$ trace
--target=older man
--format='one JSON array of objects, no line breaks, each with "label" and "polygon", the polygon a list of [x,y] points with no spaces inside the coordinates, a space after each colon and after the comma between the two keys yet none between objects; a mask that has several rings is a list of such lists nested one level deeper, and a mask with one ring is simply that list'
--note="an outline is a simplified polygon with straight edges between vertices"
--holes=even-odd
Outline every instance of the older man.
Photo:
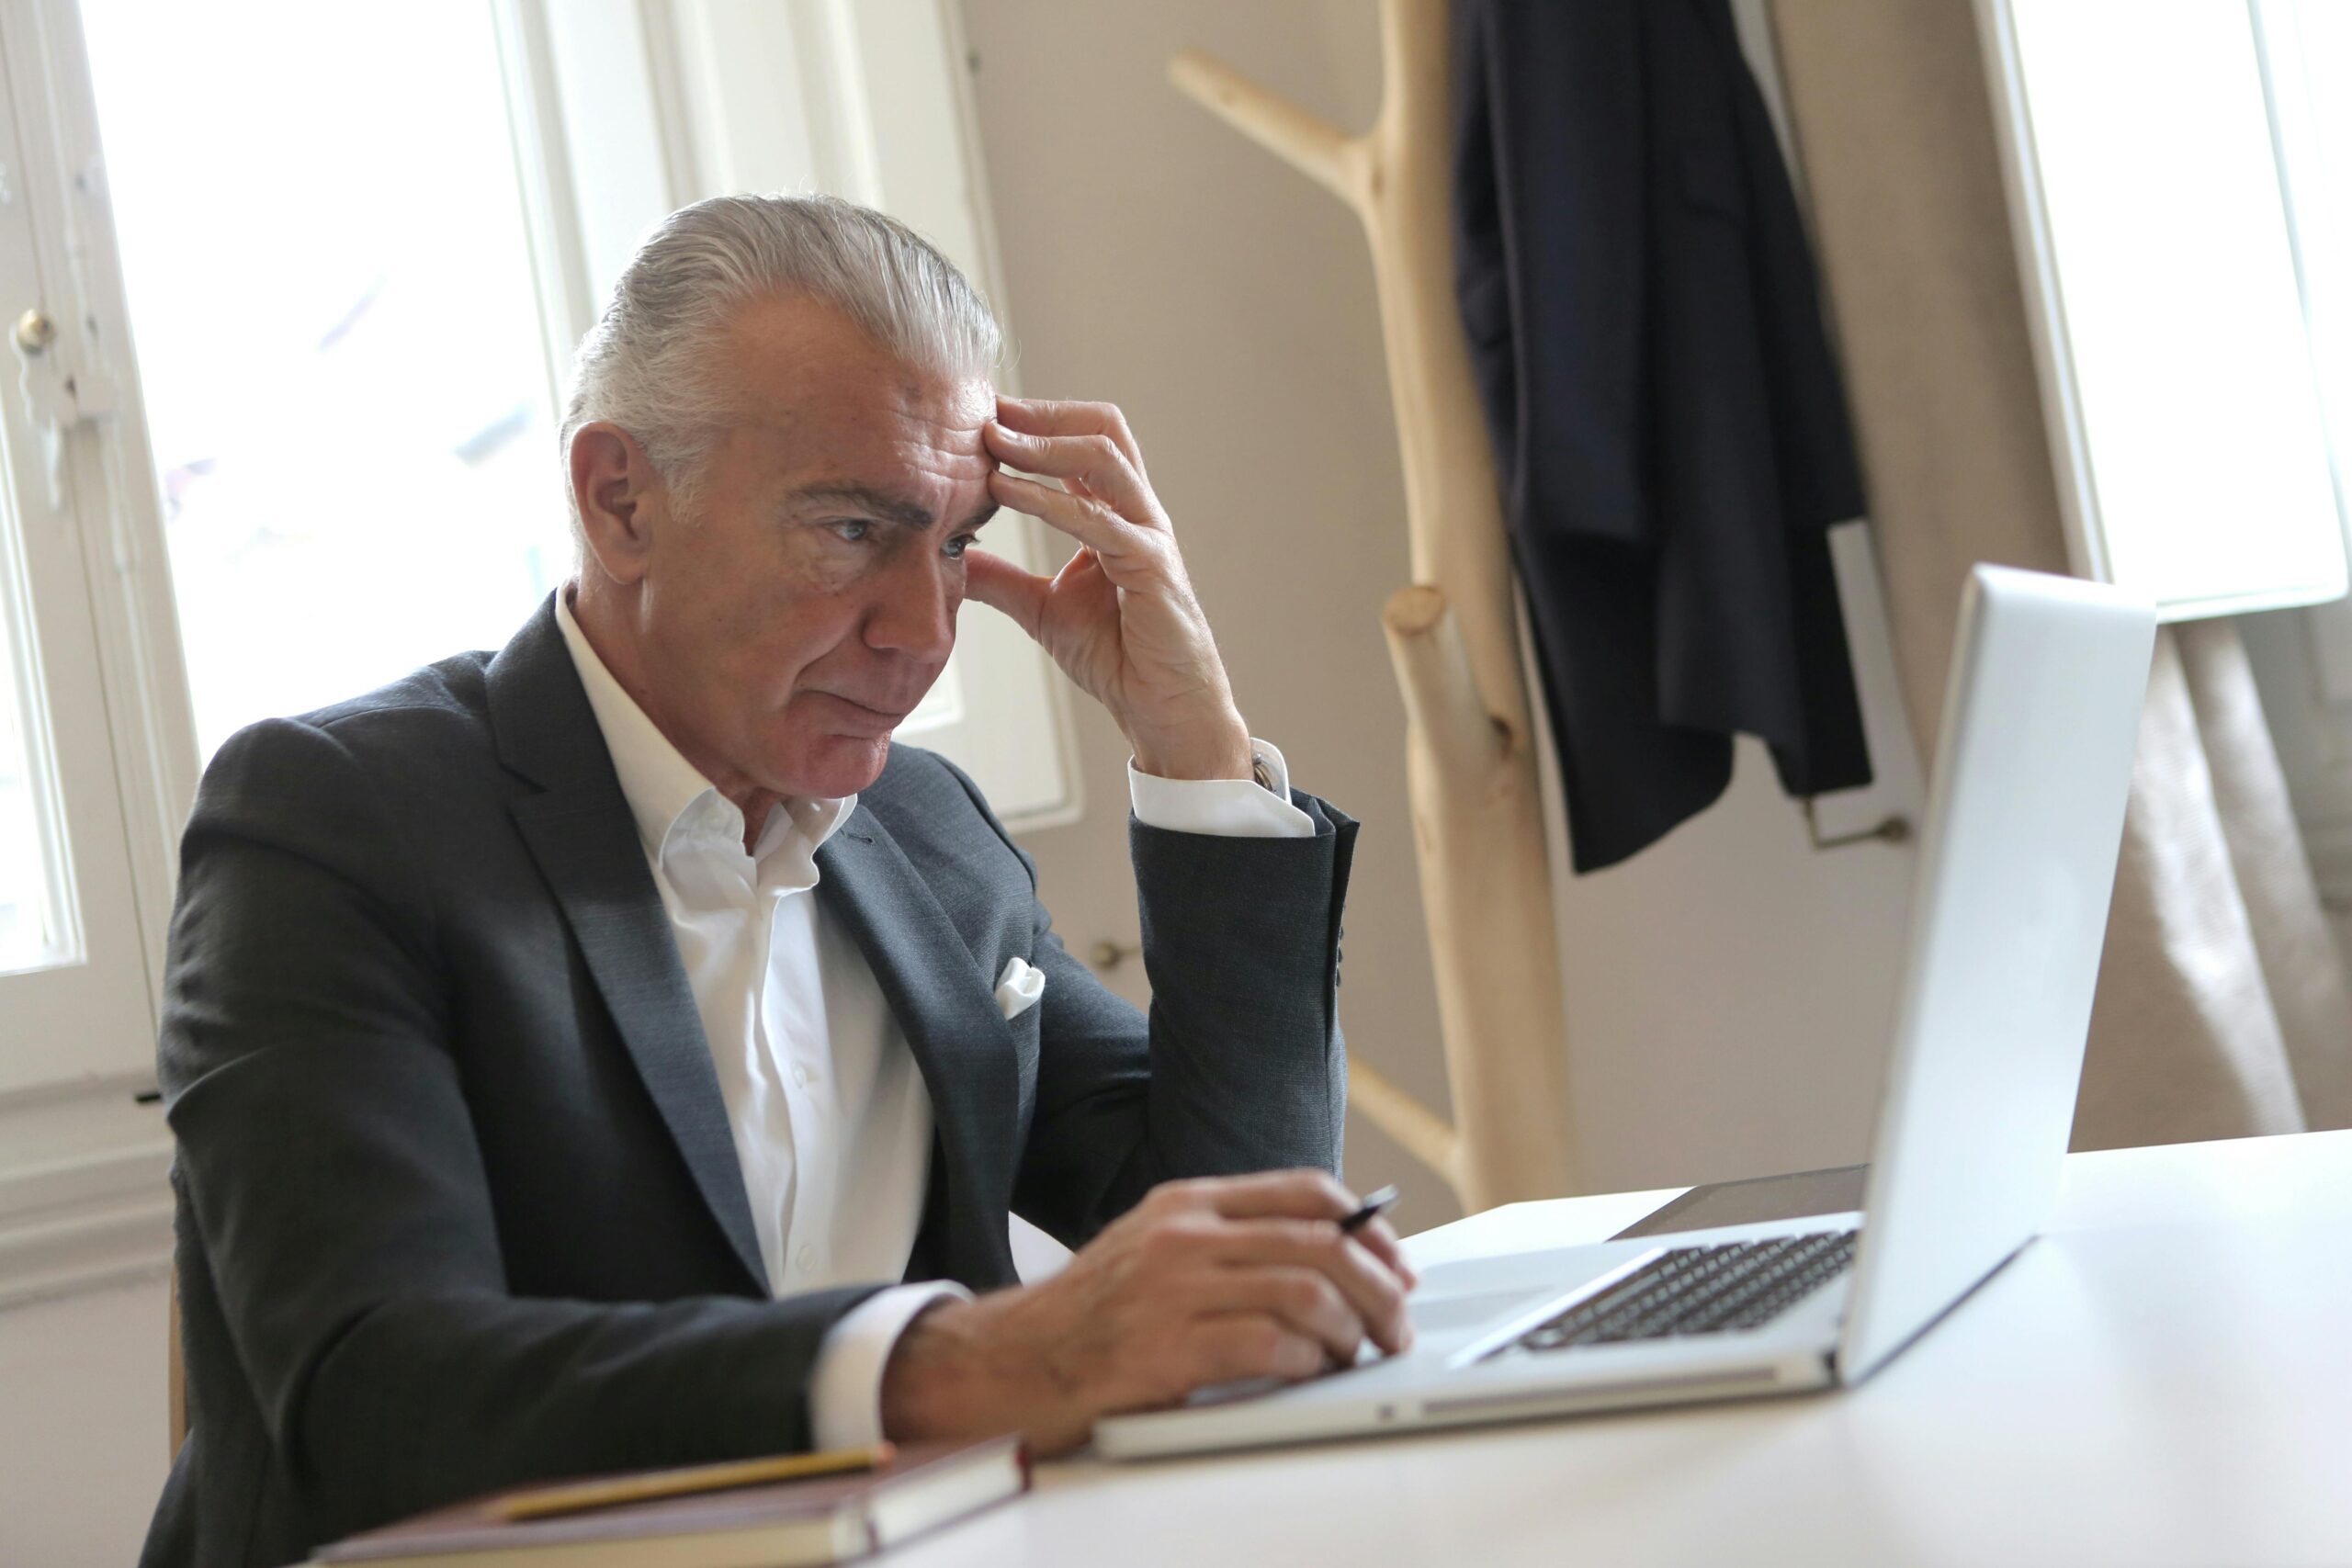
[{"label": "older man", "polygon": [[[551,1475],[871,1440],[1023,1430],[1046,1451],[1080,1442],[1095,1416],[1242,1376],[1299,1377],[1407,1339],[1407,1269],[1383,1225],[1343,1235],[1338,1168],[1345,1066],[1335,1010],[1337,930],[1354,824],[1287,784],[1280,754],[1249,738],[1136,444],[1114,408],[997,397],[995,323],[951,265],[886,218],[832,200],[722,198],[676,213],[646,243],[583,347],[564,435],[580,571],[500,653],[460,655],[340,706],[243,731],[209,769],[187,835],[160,1061],[175,1132],[191,1427],[149,1539],[151,1563],[281,1563],[339,1534],[481,1489]],[[1034,871],[965,775],[890,737],[943,669],[967,593],[1013,617],[1113,716],[1133,747],[1133,845],[1155,1001],[1147,1020],[1068,957],[1035,897]],[[1050,581],[973,547],[1000,503],[1039,515],[1081,547]],[[1017,1285],[1005,1229],[1014,1210],[1080,1249],[1055,1279]]]}]

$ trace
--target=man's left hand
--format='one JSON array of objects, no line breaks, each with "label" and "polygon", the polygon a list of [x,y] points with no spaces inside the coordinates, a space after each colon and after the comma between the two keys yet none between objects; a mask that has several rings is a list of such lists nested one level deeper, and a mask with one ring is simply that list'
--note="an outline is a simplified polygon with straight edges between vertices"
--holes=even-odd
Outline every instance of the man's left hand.
[{"label": "man's left hand", "polygon": [[[1138,448],[1119,409],[1108,404],[999,398],[997,419],[987,427],[988,447],[1002,467],[989,479],[992,495],[1005,507],[1037,516],[1081,546],[1052,579],[1035,575],[983,550],[967,550],[968,595],[1006,614],[1039,642],[1069,677],[1106,706],[1126,738],[1141,772],[1170,779],[1250,778],[1251,748],[1208,625],[1195,599],[1170,522],[1147,479]],[[1061,490],[1010,471],[1015,468],[1061,480]]]}]

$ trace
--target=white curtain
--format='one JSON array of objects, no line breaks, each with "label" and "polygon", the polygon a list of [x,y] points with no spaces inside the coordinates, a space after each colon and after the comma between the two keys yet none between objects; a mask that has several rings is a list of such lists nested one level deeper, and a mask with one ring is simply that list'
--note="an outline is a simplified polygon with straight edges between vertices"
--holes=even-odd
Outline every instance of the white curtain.
[{"label": "white curtain", "polygon": [[[1795,0],[1775,6],[1774,22],[1834,328],[1840,341],[1906,702],[1924,749],[1934,737],[1962,580],[1978,559],[2063,572],[2067,561],[1973,9],[1967,0]],[[2170,628],[2158,640],[2075,1134],[2076,1147],[2111,1146],[2352,1125],[2352,1007],[2236,627],[2224,620]]]}]

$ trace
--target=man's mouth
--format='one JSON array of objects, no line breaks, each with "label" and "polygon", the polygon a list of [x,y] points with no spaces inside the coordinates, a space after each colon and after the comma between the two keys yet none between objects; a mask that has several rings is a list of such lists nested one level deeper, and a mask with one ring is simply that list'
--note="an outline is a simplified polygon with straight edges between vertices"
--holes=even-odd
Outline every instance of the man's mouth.
[{"label": "man's mouth", "polygon": [[835,692],[823,692],[817,694],[830,697],[877,721],[896,725],[913,712],[913,704],[903,707],[886,706],[862,701]]}]

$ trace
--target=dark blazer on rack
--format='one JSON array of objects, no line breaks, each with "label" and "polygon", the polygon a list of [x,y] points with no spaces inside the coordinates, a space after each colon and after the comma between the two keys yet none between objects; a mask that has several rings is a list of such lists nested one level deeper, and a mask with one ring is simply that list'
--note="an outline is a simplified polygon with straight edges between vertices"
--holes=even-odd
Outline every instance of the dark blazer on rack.
[{"label": "dark blazer on rack", "polygon": [[[804,1377],[827,1327],[883,1282],[771,1300],[717,1077],[665,914],[597,726],[548,602],[502,652],[455,657],[353,703],[243,731],[209,768],[185,839],[159,1062],[172,1126],[190,1432],[159,1506],[143,1561],[152,1565],[283,1564],[322,1541],[463,1495],[536,1478],[787,1450],[810,1441]],[[931,752],[894,746],[888,769],[819,855],[821,908],[856,938],[918,1061],[935,1111],[930,1201],[909,1273],[986,1290],[1013,1282],[1008,1211],[1077,1246],[1165,1178],[1339,1163],[1346,1068],[1336,1009],[1339,919],[1356,825],[1311,795],[1292,797],[1317,823],[1313,838],[1232,840],[1130,827],[1154,1006],[1138,1013],[1065,952],[1035,895],[1034,869],[964,774]],[[992,987],[1014,955],[1046,971],[1043,1000],[1008,1022]]]},{"label": "dark blazer on rack", "polygon": [[1806,795],[1868,784],[1871,774],[1826,529],[1864,509],[1838,378],[1824,336],[1811,261],[1774,131],[1739,50],[1726,0],[1456,0],[1456,233],[1459,301],[1498,459],[1506,517],[1527,594],[1562,771],[1575,868],[1589,871],[1632,855],[1717,798],[1730,778],[1735,731],[1764,738],[1790,793]]}]

